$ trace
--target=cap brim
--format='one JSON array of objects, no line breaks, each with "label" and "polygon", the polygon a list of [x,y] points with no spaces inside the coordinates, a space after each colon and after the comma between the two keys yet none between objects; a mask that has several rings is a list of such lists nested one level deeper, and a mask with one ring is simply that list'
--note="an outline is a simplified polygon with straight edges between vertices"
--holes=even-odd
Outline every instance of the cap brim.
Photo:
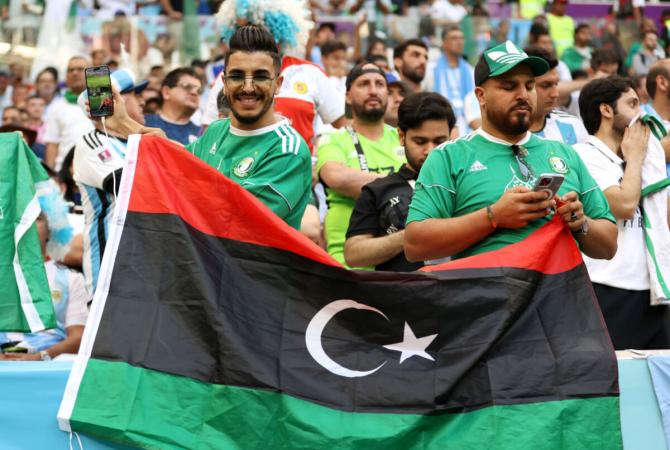
[{"label": "cap brim", "polygon": [[149,82],[148,80],[145,80],[132,87],[126,89],[122,91],[121,90],[121,94],[126,94],[132,92],[136,93],[134,94],[138,94],[140,93],[148,86]]},{"label": "cap brim", "polygon": [[491,72],[487,78],[491,78],[499,76],[513,69],[521,64],[527,64],[531,69],[535,77],[545,74],[549,69],[549,65],[543,58],[532,56],[528,56],[526,57],[522,57],[517,61],[509,64],[505,64],[495,71]]}]

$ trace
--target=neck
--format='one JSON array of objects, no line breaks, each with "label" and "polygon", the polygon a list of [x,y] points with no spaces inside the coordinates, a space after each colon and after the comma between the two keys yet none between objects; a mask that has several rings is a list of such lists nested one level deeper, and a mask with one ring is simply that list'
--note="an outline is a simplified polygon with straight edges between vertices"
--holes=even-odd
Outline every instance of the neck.
[{"label": "neck", "polygon": [[273,108],[270,108],[260,119],[253,123],[249,124],[238,121],[234,114],[231,114],[230,117],[231,125],[236,128],[241,130],[250,131],[260,129],[271,125],[281,120],[280,118],[275,116]]},{"label": "neck", "polygon": [[668,98],[666,93],[662,92],[658,92],[655,99],[652,102],[652,106],[659,115],[663,120],[670,120],[670,101]]},{"label": "neck", "polygon": [[73,94],[78,95],[85,89],[83,88],[72,88],[68,87],[68,90],[73,93]]},{"label": "neck", "polygon": [[501,139],[512,144],[514,144],[522,140],[526,136],[527,132],[524,132],[520,134],[511,134],[500,130],[496,127],[490,122],[483,117],[482,120],[482,130],[497,138]]},{"label": "neck", "polygon": [[375,122],[370,122],[364,121],[357,117],[353,117],[352,126],[355,131],[370,140],[376,141],[382,138],[384,131],[384,125],[383,118]]},{"label": "neck", "polygon": [[542,114],[536,116],[531,119],[531,122],[529,127],[529,131],[533,132],[537,132],[543,130],[545,126],[546,122],[546,114]]},{"label": "neck", "polygon": [[459,61],[460,57],[461,56],[448,53],[445,53],[446,58],[450,66],[455,67],[459,66]]},{"label": "neck", "polygon": [[412,88],[413,93],[421,92],[421,84],[408,79],[402,75],[401,76],[401,80],[407,84]]},{"label": "neck", "polygon": [[417,169],[416,171],[409,163],[406,163],[404,166],[409,170],[414,173],[417,173]]},{"label": "neck", "polygon": [[171,107],[172,106],[166,104],[161,108],[160,116],[164,119],[170,122],[180,124],[188,124],[193,113],[193,111]]},{"label": "neck", "polygon": [[621,155],[621,147],[622,137],[617,136],[613,129],[606,129],[605,127],[601,126],[599,130],[593,135],[601,140],[612,152],[618,155]]},{"label": "neck", "polygon": [[25,126],[28,128],[35,129],[39,128],[42,124],[42,120],[41,118],[33,119],[35,118],[30,118],[25,122]]}]

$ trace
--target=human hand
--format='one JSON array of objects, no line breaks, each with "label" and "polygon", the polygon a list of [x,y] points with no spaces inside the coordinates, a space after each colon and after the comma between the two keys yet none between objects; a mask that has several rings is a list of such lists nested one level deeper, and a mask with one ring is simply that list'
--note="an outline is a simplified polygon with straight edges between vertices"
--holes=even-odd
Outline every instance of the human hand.
[{"label": "human hand", "polygon": [[625,130],[621,146],[622,153],[625,161],[638,160],[641,162],[644,158],[647,151],[650,133],[649,127],[637,120],[632,126],[628,126]]},{"label": "human hand", "polygon": [[174,20],[181,21],[183,17],[183,15],[182,13],[178,11],[173,10],[168,13],[168,15],[169,17]]},{"label": "human hand", "polygon": [[555,199],[559,206],[556,212],[568,226],[572,232],[577,232],[582,230],[582,227],[587,218],[584,213],[583,209],[583,205],[579,199],[577,193],[572,191],[561,197],[556,196]]},{"label": "human hand", "polygon": [[5,358],[4,359],[8,361],[41,361],[42,359],[40,353],[4,353]]},{"label": "human hand", "polygon": [[523,186],[519,186],[506,191],[500,199],[495,203],[491,207],[497,226],[501,228],[509,228],[514,229],[523,227],[532,221],[546,216],[551,213],[551,208],[555,208],[556,204],[554,199],[549,199],[547,192],[534,192]]}]

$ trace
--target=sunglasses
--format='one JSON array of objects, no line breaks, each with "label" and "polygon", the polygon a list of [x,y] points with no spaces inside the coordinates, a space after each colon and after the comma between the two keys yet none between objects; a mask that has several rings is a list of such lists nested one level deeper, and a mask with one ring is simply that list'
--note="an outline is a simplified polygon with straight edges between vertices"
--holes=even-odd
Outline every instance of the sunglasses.
[{"label": "sunglasses", "polygon": [[518,165],[519,170],[523,177],[524,181],[528,181],[530,178],[534,178],[535,176],[531,166],[525,159],[528,155],[528,151],[523,147],[516,145],[512,145],[511,147]]}]

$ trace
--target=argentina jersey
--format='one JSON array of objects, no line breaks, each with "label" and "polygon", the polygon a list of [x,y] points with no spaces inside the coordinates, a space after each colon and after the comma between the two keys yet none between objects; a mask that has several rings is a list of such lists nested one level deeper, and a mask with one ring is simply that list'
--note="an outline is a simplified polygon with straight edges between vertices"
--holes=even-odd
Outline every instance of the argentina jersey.
[{"label": "argentina jersey", "polygon": [[588,134],[580,118],[559,110],[553,110],[546,118],[544,129],[533,133],[538,136],[547,139],[559,141],[568,145],[572,145],[583,142],[587,139]]},{"label": "argentina jersey", "polygon": [[80,190],[85,221],[83,240],[84,253],[83,258],[83,270],[86,281],[86,288],[91,298],[97,283],[99,271],[108,235],[108,224],[114,212],[115,200],[115,192],[120,182],[120,170],[125,164],[126,143],[112,136],[108,137],[99,130],[95,130],[82,136],[76,144],[73,163],[74,173],[74,178]]}]

